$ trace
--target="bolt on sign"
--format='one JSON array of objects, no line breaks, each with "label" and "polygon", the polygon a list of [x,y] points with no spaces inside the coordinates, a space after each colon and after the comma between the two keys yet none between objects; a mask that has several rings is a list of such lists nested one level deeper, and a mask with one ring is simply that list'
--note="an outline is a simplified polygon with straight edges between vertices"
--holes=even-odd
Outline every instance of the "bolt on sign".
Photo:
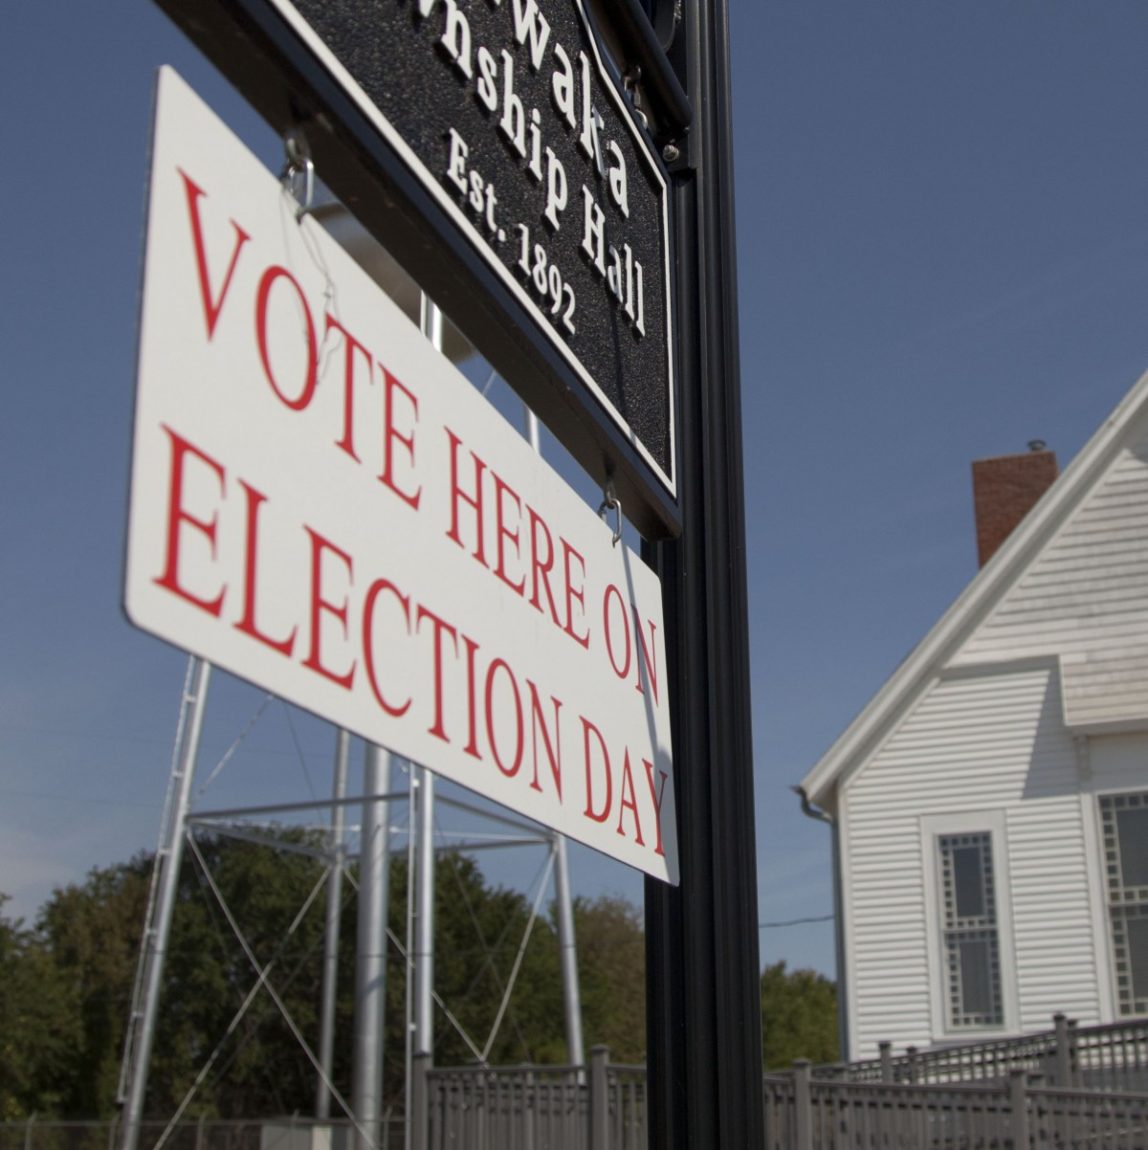
[{"label": "bolt on sign", "polygon": [[160,71],[142,305],[125,591],[126,612],[136,625],[505,805],[663,880],[677,882],[676,826],[661,596],[658,579],[475,390],[329,236],[170,69]]},{"label": "bolt on sign", "polygon": [[[564,440],[572,394],[610,425],[622,457],[633,456],[650,484],[676,500],[674,363],[667,175],[600,48],[583,0],[234,0],[221,22],[244,12],[248,32],[253,25],[290,40],[295,88],[303,86],[298,70],[310,64],[325,80],[308,99],[325,110],[303,114],[318,137],[325,123],[356,115],[382,145],[384,156],[414,178],[440,233],[453,235],[478,256],[515,307],[510,340],[525,343],[524,332],[537,331],[557,354],[561,403],[555,433]],[[158,0],[212,56],[228,38],[205,16],[221,5],[215,0]],[[601,437],[591,459],[574,449],[591,471],[601,468]],[[483,323],[467,333],[497,365],[497,355],[483,347]],[[332,80],[347,102],[334,107],[328,90]],[[235,81],[244,90],[243,64],[231,61]],[[417,259],[435,259],[437,244],[424,245]],[[449,307],[453,319],[468,331],[467,316]],[[407,193],[393,172],[391,183],[399,197]],[[298,94],[280,100],[298,106]]]}]

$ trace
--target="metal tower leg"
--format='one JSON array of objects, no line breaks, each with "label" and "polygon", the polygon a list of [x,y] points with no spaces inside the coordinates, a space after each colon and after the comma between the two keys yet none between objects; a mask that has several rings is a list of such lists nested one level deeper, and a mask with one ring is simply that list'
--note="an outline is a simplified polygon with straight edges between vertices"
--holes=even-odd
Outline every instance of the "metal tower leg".
[{"label": "metal tower leg", "polygon": [[338,960],[345,844],[344,834],[345,816],[342,801],[346,793],[348,763],[349,735],[345,729],[337,732],[334,764],[333,801],[331,820],[331,836],[334,858],[328,879],[319,1050],[318,1054],[321,1071],[317,1088],[316,1117],[324,1121],[329,1118],[331,1095],[329,1084],[332,1076]]},{"label": "metal tower leg", "polygon": [[380,1144],[382,1102],[386,972],[386,935],[388,915],[389,859],[389,825],[388,804],[384,796],[390,787],[390,753],[374,745],[367,745],[364,764],[362,823],[360,835],[358,918],[353,1053],[352,1102],[357,1124],[354,1150],[375,1150]]},{"label": "metal tower leg", "polygon": [[581,1018],[580,987],[577,962],[574,922],[565,837],[559,834],[554,836],[555,860],[555,890],[556,894],[558,938],[560,950],[568,1056],[571,1064],[580,1067],[585,1065]]},{"label": "metal tower leg", "polygon": [[154,1041],[161,983],[176,896],[184,839],[184,829],[202,728],[211,665],[193,656],[189,660],[183,693],[171,774],[154,868],[121,1073],[120,1096],[124,1104],[121,1150],[137,1150],[150,1059]]},{"label": "metal tower leg", "polygon": [[406,1124],[406,1150],[425,1150],[427,1145],[428,1121],[425,1071],[433,1062],[434,907],[435,899],[434,776],[427,768],[412,766],[412,797],[416,805],[411,814],[411,832],[415,839],[414,870],[410,891],[414,909],[414,930],[412,949],[414,986],[410,1040],[408,1047],[408,1105],[412,1120]]},{"label": "metal tower leg", "polygon": [[413,888],[416,899],[416,926],[414,956],[415,996],[414,1037],[414,1055],[433,1055],[433,1004],[435,869],[434,814],[435,778],[427,768],[417,767],[417,840],[415,884]]}]

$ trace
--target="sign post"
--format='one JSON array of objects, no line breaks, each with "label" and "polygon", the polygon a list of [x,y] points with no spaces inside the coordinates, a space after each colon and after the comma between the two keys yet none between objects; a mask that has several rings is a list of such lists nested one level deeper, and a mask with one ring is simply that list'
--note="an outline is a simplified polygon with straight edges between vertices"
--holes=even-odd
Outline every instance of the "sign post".
[{"label": "sign post", "polygon": [[707,1147],[732,1150],[763,1145],[761,1032],[743,490],[733,199],[727,0],[691,0],[670,55],[683,77],[696,115],[684,164],[674,175],[682,352],[680,427],[682,533],[679,539],[652,544],[646,549],[662,579],[671,678],[682,885],[646,884],[648,1058],[652,1147],[667,1150]]}]

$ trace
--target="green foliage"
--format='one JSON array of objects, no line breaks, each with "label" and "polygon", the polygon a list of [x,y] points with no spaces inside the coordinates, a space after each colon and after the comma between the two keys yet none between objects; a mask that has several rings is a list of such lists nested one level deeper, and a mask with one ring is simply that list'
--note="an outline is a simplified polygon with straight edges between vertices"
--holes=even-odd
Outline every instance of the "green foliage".
[{"label": "green foliage", "polygon": [[811,969],[787,972],[785,961],[767,966],[761,976],[763,1060],[766,1069],[788,1069],[796,1059],[807,1058],[816,1063],[836,1062],[839,1056],[835,983]]},{"label": "green foliage", "polygon": [[[325,866],[319,859],[296,849],[309,846],[305,834],[280,833],[285,850],[219,836],[196,841],[207,870],[185,862],[174,919],[157,1030],[160,1037],[150,1068],[147,1110],[165,1117],[182,1101],[207,1059],[214,1059],[204,1085],[196,1091],[191,1113],[223,1117],[290,1113],[313,1105],[314,1071],[266,986],[248,1000],[262,970],[267,970],[267,984],[281,996],[296,1027],[315,1046],[320,993]],[[244,940],[237,938],[231,922],[237,923]]]},{"label": "green foliage", "polygon": [[[435,988],[480,1051],[486,1048],[530,921],[531,907],[525,896],[513,890],[487,887],[474,860],[464,856],[446,855],[438,859],[436,891]],[[555,1060],[564,1056],[564,1046],[554,1041],[561,1032],[562,1006],[556,939],[546,916],[540,914],[533,924],[512,994],[486,1060],[492,1064]],[[473,1053],[452,1022],[440,1011],[436,1011],[435,1060],[439,1065],[463,1065],[474,1061]],[[401,973],[392,963],[392,984],[401,989]],[[405,873],[398,876],[405,888]]]},{"label": "green foliage", "polygon": [[641,911],[624,899],[604,896],[592,901],[577,900],[575,906],[575,927],[584,1036],[587,1057],[593,1045],[603,1044],[609,1047],[611,1060],[622,1063],[639,1063],[645,1060],[645,942]]},{"label": "green foliage", "polygon": [[[156,1039],[150,1070],[144,1117],[167,1118],[192,1093],[186,1115],[231,1118],[313,1112],[317,1076],[296,1032],[315,1050],[318,1044],[326,899],[326,866],[310,837],[300,832],[278,832],[282,849],[228,837],[199,836],[195,843],[207,870],[185,852],[165,967]],[[0,1120],[24,1117],[108,1118],[113,1112],[153,858],[141,855],[124,864],[91,870],[85,882],[54,891],[31,930],[0,917]],[[531,903],[518,891],[489,886],[472,858],[444,854],[437,860],[435,989],[451,1014],[436,1006],[435,1062],[442,1066],[473,1063],[472,1043],[493,1064],[567,1061],[557,930],[550,916],[538,915],[525,942]],[[622,900],[601,899],[576,905],[576,923],[586,1045],[605,1041],[616,1060],[640,1060],[644,1049],[644,954],[640,913]],[[405,946],[407,923],[405,859],[391,862],[384,1066],[384,1104],[402,1106],[406,1028]],[[339,956],[334,1083],[345,1098],[350,1095],[356,931],[355,868],[345,880]],[[291,1018],[286,1022],[267,987],[273,987]],[[504,1009],[502,1002],[516,964],[521,967]],[[257,987],[258,970],[267,971],[267,986]],[[231,923],[239,924],[246,948],[237,938]]]},{"label": "green foliage", "polygon": [[87,883],[58,889],[42,910],[37,923],[36,942],[45,959],[44,975],[56,981],[70,1004],[69,1018],[73,1041],[51,1107],[40,1104],[41,1111],[50,1110],[63,1115],[107,1115],[116,1090],[123,1039],[148,889],[150,859],[141,855],[124,865],[90,872]]},{"label": "green foliage", "polygon": [[[295,1035],[301,1034],[314,1051],[318,1044],[327,871],[313,841],[303,832],[279,832],[282,849],[221,836],[196,839],[207,873],[188,855],[180,878],[145,1109],[148,1117],[169,1117],[195,1086],[187,1116],[236,1118],[313,1112],[316,1071]],[[122,865],[92,870],[84,883],[56,890],[30,929],[0,913],[0,1121],[26,1117],[105,1118],[112,1116],[152,866],[152,856],[141,855]],[[492,1065],[567,1060],[560,959],[554,915],[539,915],[524,943],[532,905],[519,891],[489,886],[472,858],[446,854],[437,860],[435,988],[450,1013],[436,1006],[435,1062],[441,1066],[473,1063],[476,1047]],[[640,910],[621,899],[576,900],[574,912],[585,1046],[606,1044],[616,1062],[642,1062],[645,1055],[645,944]],[[838,1058],[835,987],[822,975],[776,963],[761,975],[762,1031],[766,1067],[788,1067],[798,1056],[827,1063]],[[406,1035],[405,943],[407,936],[407,876],[405,859],[391,862],[383,1104],[402,1105]],[[354,868],[344,888],[339,961],[334,1080],[344,1098],[350,1095],[356,920]],[[259,968],[290,1014],[286,1021],[266,987],[257,987]],[[512,994],[502,1003],[516,963],[521,964]],[[232,929],[238,923],[250,955]]]},{"label": "green foliage", "polygon": [[[0,1121],[11,1121],[27,1117],[38,1110],[56,1107],[69,1078],[71,1055],[79,1036],[80,1002],[74,991],[59,974],[43,941],[21,924],[0,914]],[[0,909],[7,899],[0,894]]]}]

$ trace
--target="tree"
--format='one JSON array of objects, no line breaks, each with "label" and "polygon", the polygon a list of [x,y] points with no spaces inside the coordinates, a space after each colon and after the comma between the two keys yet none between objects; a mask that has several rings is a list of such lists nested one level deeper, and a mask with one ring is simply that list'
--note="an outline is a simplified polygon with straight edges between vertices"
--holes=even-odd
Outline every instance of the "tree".
[{"label": "tree", "polygon": [[[316,844],[306,832],[282,829],[275,835],[285,849],[223,836],[197,836],[196,845],[207,871],[186,857],[180,881],[157,1027],[163,1043],[157,1043],[149,1074],[147,1112],[158,1117],[170,1115],[211,1059],[208,1075],[196,1090],[191,1113],[232,1118],[305,1112],[313,1105],[315,1076],[311,1062],[297,1040],[293,1025],[314,1048],[317,1040],[324,916],[324,863],[310,851]],[[256,967],[268,971],[266,985],[247,1001],[259,978]],[[273,987],[291,1017],[287,1022],[267,987]],[[238,939],[231,922],[239,926],[244,942]]]},{"label": "tree", "polygon": [[836,1062],[839,1056],[835,984],[823,975],[808,969],[787,972],[785,962],[781,961],[766,967],[761,976],[763,1059],[765,1069],[788,1069],[796,1059],[807,1058],[816,1063]]},{"label": "tree", "polygon": [[[185,854],[168,948],[145,1109],[147,1117],[168,1117],[182,1101],[207,1059],[223,1042],[209,1077],[197,1092],[192,1114],[233,1116],[287,1112],[311,1106],[315,1089],[312,1067],[264,989],[228,1036],[228,1028],[257,977],[201,870]],[[56,890],[40,912],[35,937],[49,964],[45,973],[67,989],[77,1033],[58,1094],[40,1098],[35,1109],[66,1118],[110,1117],[113,1112],[153,858],[143,853],[128,863],[91,870],[85,883]],[[291,932],[292,921],[324,869],[316,859],[227,838],[203,836],[196,841],[214,882],[245,935],[259,965],[274,964],[270,982],[284,994],[293,1017],[314,1043],[323,901]]]},{"label": "tree", "polygon": [[[502,887],[489,888],[473,858],[449,853],[438,858],[436,891],[435,986],[440,998],[481,1050],[487,1043],[508,988],[531,915],[531,905],[522,893]],[[561,990],[558,980],[557,945],[551,923],[540,913],[532,925],[513,990],[486,1060],[492,1064],[561,1060],[565,1050],[562,1034]],[[442,1010],[436,1010],[435,1060],[440,1066],[473,1062],[474,1054]],[[405,904],[405,868],[400,868],[395,877],[402,894],[391,906]],[[401,989],[401,971],[391,980]]]},{"label": "tree", "polygon": [[[317,1048],[325,919],[326,863],[318,841],[304,831],[278,830],[279,848],[223,835],[197,834],[194,850],[185,851],[168,946],[144,1117],[167,1118],[190,1096],[187,1116],[240,1118],[312,1111],[317,1072],[296,1036]],[[108,1118],[113,1112],[153,861],[147,853],[124,863],[91,871],[84,882],[54,891],[31,930],[0,917],[0,1116],[49,1115],[61,1118]],[[490,1065],[567,1061],[559,952],[553,915],[532,917],[531,902],[519,891],[488,885],[473,858],[446,853],[437,859],[435,989],[448,1011],[435,1007],[435,1061],[440,1065],[466,1065],[483,1053]],[[577,902],[575,915],[586,1046],[607,1043],[616,1061],[641,1061],[644,1049],[644,950],[640,912],[622,899]],[[350,1092],[356,932],[355,867],[344,887],[333,1080],[345,1098]],[[406,1039],[406,960],[395,942],[388,945],[384,1102],[402,1105]],[[391,938],[406,944],[407,860],[394,856],[390,873]],[[272,987],[291,1017],[288,1023],[269,991]],[[259,968],[268,972],[266,985],[257,988]]]},{"label": "tree", "polygon": [[114,1100],[148,887],[150,857],[140,854],[124,865],[91,871],[84,886],[72,885],[56,890],[37,918],[36,937],[50,959],[53,977],[66,987],[69,998],[74,1004],[76,1040],[70,1051],[68,1074],[57,1098],[60,1116],[109,1116]]},{"label": "tree", "polygon": [[[70,1076],[71,1056],[79,1037],[79,1002],[72,989],[57,973],[46,945],[32,932],[24,929],[21,920],[10,920],[0,912],[0,1121],[18,1120],[39,1111],[56,1109]],[[0,909],[8,898],[0,893]]]},{"label": "tree", "polygon": [[645,1020],[645,943],[641,911],[622,897],[603,896],[591,901],[577,899],[575,906],[575,931],[586,1055],[595,1044],[608,1045],[612,1061],[627,1063],[644,1062],[646,1045]]}]

